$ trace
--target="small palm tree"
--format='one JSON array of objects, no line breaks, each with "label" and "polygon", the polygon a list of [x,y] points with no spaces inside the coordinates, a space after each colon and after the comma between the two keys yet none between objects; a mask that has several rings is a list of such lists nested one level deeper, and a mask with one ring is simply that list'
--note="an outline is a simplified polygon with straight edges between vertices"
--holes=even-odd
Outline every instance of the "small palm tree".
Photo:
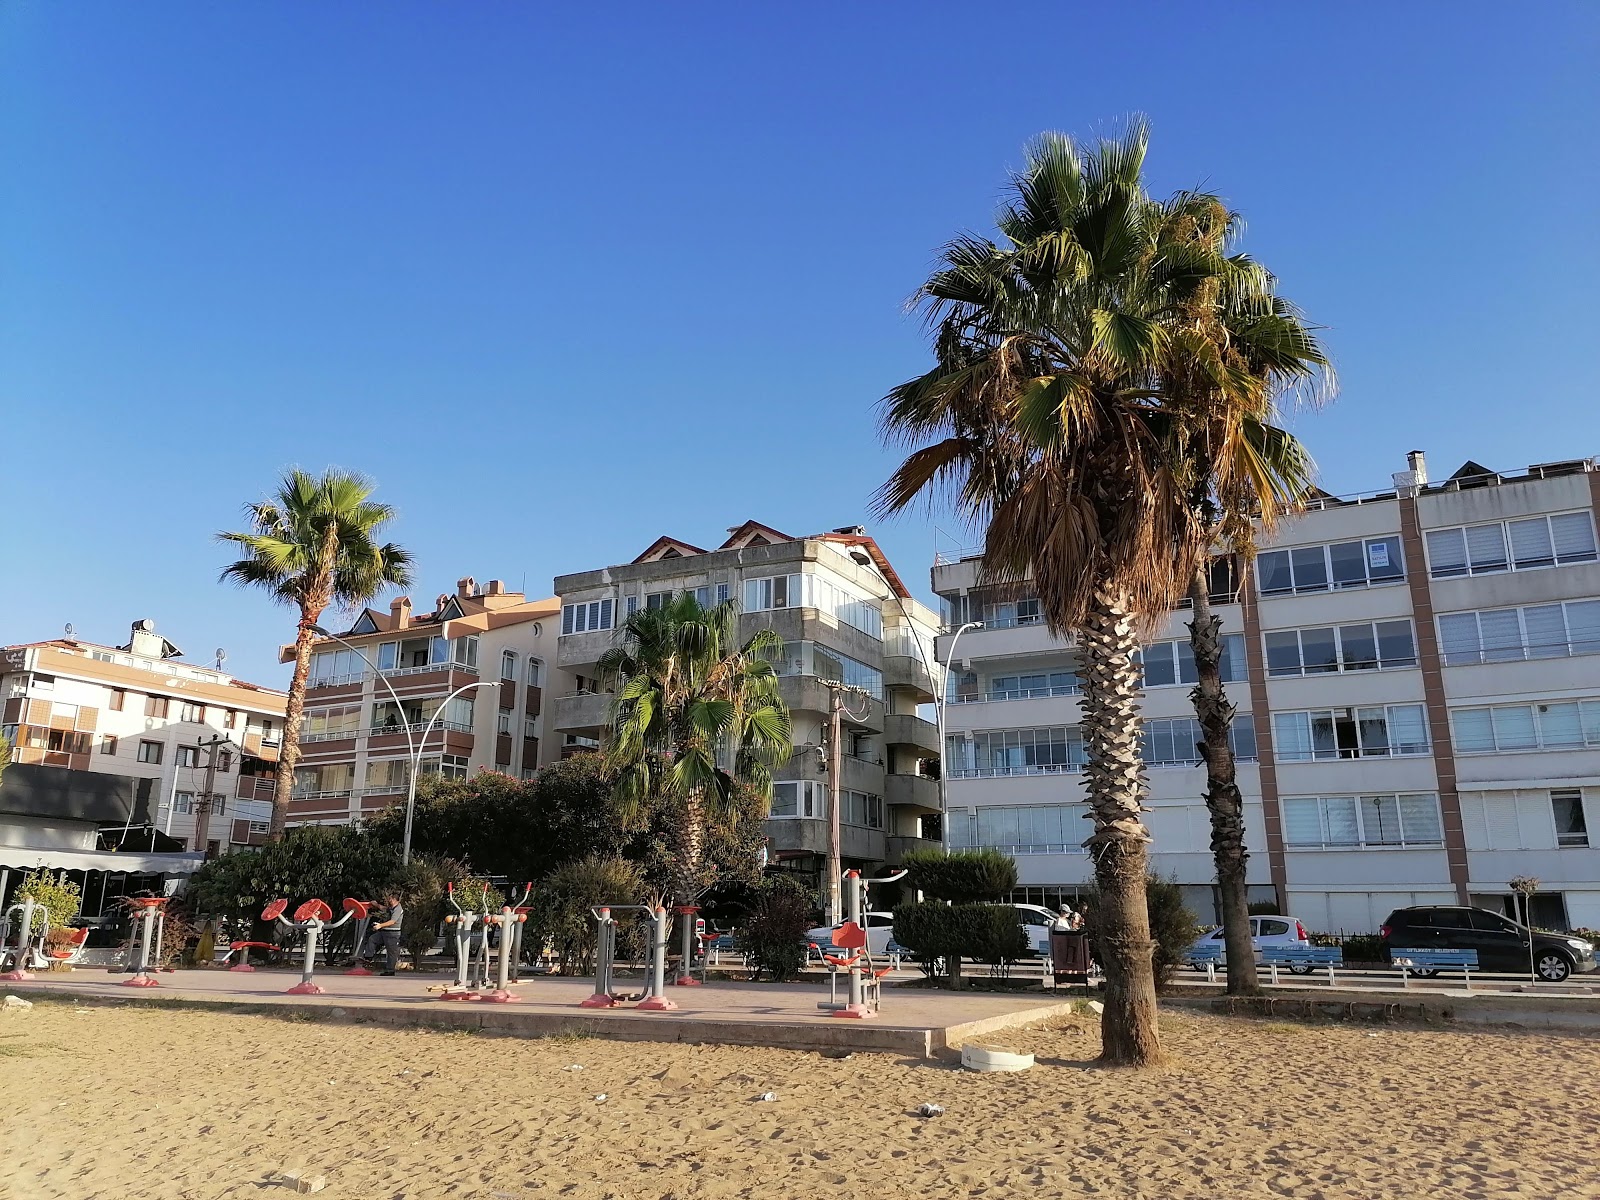
[{"label": "small palm tree", "polygon": [[373,485],[360,475],[331,468],[319,479],[297,469],[287,472],[272,498],[245,506],[250,531],[218,533],[217,540],[241,547],[245,555],[222,570],[221,579],[264,589],[276,599],[298,609],[294,669],[287,702],[270,831],[273,840],[282,838],[289,812],[315,627],[330,605],[351,606],[367,603],[387,587],[406,587],[411,581],[411,555],[397,544],[377,542],[378,532],[395,517],[392,507],[371,501]]},{"label": "small palm tree", "polygon": [[600,674],[618,685],[611,712],[607,764],[616,774],[616,796],[622,810],[632,815],[647,807],[666,805],[675,826],[672,887],[677,905],[693,905],[703,886],[703,850],[708,822],[728,823],[736,818],[735,800],[739,787],[752,787],[770,802],[773,770],[787,760],[792,745],[789,714],[781,698],[771,656],[782,651],[782,638],[767,629],[739,642],[737,609],[732,601],[703,609],[691,593],[682,593],[658,608],[643,608],[628,617],[619,634],[619,644],[601,657]]}]

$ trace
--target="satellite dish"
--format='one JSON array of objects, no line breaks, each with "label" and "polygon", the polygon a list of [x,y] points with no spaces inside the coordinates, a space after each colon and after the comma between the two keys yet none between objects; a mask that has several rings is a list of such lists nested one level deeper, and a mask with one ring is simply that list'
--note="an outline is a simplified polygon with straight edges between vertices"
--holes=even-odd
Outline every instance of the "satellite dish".
[{"label": "satellite dish", "polygon": [[65,636],[67,640],[73,640],[75,633],[75,626],[69,621],[65,626]]},{"label": "satellite dish", "polygon": [[224,648],[218,647],[215,651],[215,669],[221,670],[227,656]]}]

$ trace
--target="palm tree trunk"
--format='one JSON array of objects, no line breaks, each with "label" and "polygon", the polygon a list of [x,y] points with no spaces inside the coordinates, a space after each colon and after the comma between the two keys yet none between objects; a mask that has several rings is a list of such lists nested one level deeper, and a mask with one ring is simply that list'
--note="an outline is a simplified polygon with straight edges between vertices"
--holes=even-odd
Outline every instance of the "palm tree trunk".
[{"label": "palm tree trunk", "polygon": [[275,782],[273,809],[269,833],[270,840],[277,841],[283,838],[289,816],[295,769],[300,755],[299,744],[312,648],[316,636],[310,629],[317,617],[303,609],[296,640],[295,664],[287,699],[282,740]]},{"label": "palm tree trunk", "polygon": [[684,798],[678,832],[678,852],[676,888],[676,903],[681,906],[694,904],[698,890],[700,865],[703,851],[704,833],[703,800],[698,790],[693,790]]},{"label": "palm tree trunk", "polygon": [[1190,584],[1189,595],[1192,604],[1191,641],[1198,682],[1191,695],[1202,734],[1207,776],[1205,799],[1211,821],[1211,845],[1221,899],[1226,955],[1226,989],[1229,994],[1254,995],[1260,992],[1249,922],[1246,871],[1247,860],[1242,797],[1237,781],[1235,760],[1229,732],[1236,711],[1221,682],[1221,620],[1210,608],[1208,575],[1203,567]]},{"label": "palm tree trunk", "polygon": [[1083,662],[1083,731],[1087,755],[1086,790],[1095,830],[1087,843],[1095,865],[1100,951],[1106,978],[1102,1024],[1102,1062],[1108,1065],[1156,1065],[1165,1059],[1158,1032],[1153,953],[1146,896],[1149,833],[1140,818],[1143,783],[1140,751],[1139,670],[1133,658],[1139,646],[1134,621],[1122,597],[1104,586],[1098,590],[1080,638]]}]

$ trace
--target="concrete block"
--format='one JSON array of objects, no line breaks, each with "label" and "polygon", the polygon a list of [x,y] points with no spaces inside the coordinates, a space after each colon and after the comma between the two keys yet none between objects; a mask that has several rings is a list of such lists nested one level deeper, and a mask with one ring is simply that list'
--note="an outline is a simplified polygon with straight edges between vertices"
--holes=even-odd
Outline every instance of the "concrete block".
[{"label": "concrete block", "polygon": [[311,1176],[301,1171],[287,1171],[279,1173],[274,1182],[279,1185],[290,1188],[299,1194],[310,1194],[319,1192],[326,1187],[326,1178],[322,1175]]}]

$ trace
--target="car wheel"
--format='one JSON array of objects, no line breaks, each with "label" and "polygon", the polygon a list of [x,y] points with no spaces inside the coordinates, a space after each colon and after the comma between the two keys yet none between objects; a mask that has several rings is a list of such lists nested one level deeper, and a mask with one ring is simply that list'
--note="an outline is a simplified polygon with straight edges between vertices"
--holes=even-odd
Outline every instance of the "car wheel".
[{"label": "car wheel", "polygon": [[1300,965],[1292,965],[1288,968],[1291,974],[1296,975],[1310,975],[1316,968],[1310,964],[1302,964]]},{"label": "car wheel", "polygon": [[1538,955],[1536,962],[1536,973],[1541,980],[1556,983],[1564,982],[1570,975],[1573,969],[1572,964],[1564,955],[1554,951],[1545,951]]},{"label": "car wheel", "polygon": [[1424,967],[1418,968],[1410,968],[1410,973],[1419,977],[1426,977],[1430,978],[1438,976],[1440,972],[1440,968]]}]

